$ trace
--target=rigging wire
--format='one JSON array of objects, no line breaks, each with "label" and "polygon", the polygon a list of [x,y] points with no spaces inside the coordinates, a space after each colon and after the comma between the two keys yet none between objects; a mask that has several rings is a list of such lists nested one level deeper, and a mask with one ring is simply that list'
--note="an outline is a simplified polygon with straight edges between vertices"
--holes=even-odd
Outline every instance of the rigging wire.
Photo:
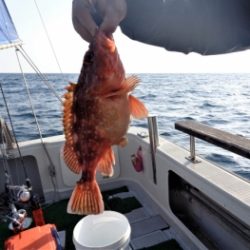
[{"label": "rigging wire", "polygon": [[[50,166],[49,164],[49,169],[51,180],[55,193],[57,193],[57,184],[55,176],[56,176],[56,172],[55,167],[52,160],[46,147],[42,136],[42,132],[35,112],[34,106],[32,102],[31,94],[29,88],[27,80],[23,71],[23,70],[18,53],[18,51],[20,50],[16,49],[16,53],[17,59],[19,66],[24,82],[24,87],[25,87],[29,102],[31,110],[35,120],[36,126],[38,131],[42,146],[46,155],[48,160],[49,160]],[[53,179],[54,177],[55,179],[55,180]]]},{"label": "rigging wire", "polygon": [[37,0],[34,0],[35,5],[39,15],[40,19],[46,35],[48,41],[50,46],[55,59],[61,74],[63,74],[59,61],[54,48],[52,41],[50,38],[48,31],[43,18],[40,10],[36,1]]},{"label": "rigging wire", "polygon": [[63,100],[58,94],[53,86],[44,74],[42,73],[41,72],[29,56],[22,46],[17,46],[16,49],[21,53],[24,58],[28,63],[34,70],[47,87],[48,87],[59,101],[63,104]]},{"label": "rigging wire", "polygon": [[29,179],[28,176],[26,167],[24,163],[24,162],[20,149],[17,139],[13,124],[12,119],[10,114],[9,109],[2,86],[2,82],[0,80],[0,88],[3,98],[4,103],[6,108],[7,113],[10,123],[11,127],[14,137],[15,144],[16,144],[19,156],[20,156],[21,164],[22,165],[25,177],[25,179]]},{"label": "rigging wire", "polygon": [[[50,163],[49,167],[52,184],[54,188],[55,191],[57,191],[56,186],[57,188],[56,177],[54,181],[53,177],[55,177],[55,167],[49,155],[48,151],[46,147],[43,139],[42,134],[32,102],[30,93],[27,81],[23,72],[19,57],[17,52],[19,52],[28,63],[34,70],[47,87],[48,87],[61,103],[63,103],[63,99],[59,96],[53,86],[49,81],[45,75],[41,73],[41,72],[26,52],[20,44],[15,45],[16,50],[16,54],[21,72],[22,72],[24,83],[29,100],[30,105],[35,121],[37,128],[41,141],[41,143]],[[54,56],[56,62],[61,74],[63,75],[63,73],[57,56],[51,39],[50,38],[49,33],[47,29],[40,10],[39,8],[36,0],[34,0],[35,5],[37,10],[44,30],[48,41]],[[8,110],[8,114],[13,132],[16,144],[18,149],[22,164],[24,169],[25,177],[27,177],[27,172],[24,163],[16,137],[11,119],[11,117]],[[4,95],[3,90],[1,85],[2,94]],[[8,108],[7,103],[5,104],[6,108]]]}]

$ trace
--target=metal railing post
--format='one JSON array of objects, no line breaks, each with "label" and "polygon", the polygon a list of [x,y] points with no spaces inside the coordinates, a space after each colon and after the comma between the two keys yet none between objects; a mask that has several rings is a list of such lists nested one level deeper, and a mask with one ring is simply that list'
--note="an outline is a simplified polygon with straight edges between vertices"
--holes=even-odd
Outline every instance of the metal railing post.
[{"label": "metal railing post", "polygon": [[190,159],[191,161],[195,161],[196,156],[195,153],[195,137],[194,136],[190,136]]},{"label": "metal railing post", "polygon": [[189,160],[194,163],[200,163],[200,161],[196,159],[195,144],[195,137],[191,135],[190,136],[190,156],[186,158]]},{"label": "metal railing post", "polygon": [[153,180],[155,184],[157,184],[156,169],[156,161],[155,157],[156,149],[159,145],[159,137],[158,132],[157,117],[155,116],[149,116],[148,119],[148,123],[149,137],[150,141],[151,155],[152,162],[153,174]]}]

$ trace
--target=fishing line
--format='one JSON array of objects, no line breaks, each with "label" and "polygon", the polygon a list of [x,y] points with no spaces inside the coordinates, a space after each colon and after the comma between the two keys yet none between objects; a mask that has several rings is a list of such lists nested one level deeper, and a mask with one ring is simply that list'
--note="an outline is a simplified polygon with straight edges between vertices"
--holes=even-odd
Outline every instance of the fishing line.
[{"label": "fishing line", "polygon": [[4,103],[6,108],[7,113],[10,123],[13,135],[14,135],[14,140],[17,147],[18,152],[20,157],[22,168],[23,166],[23,169],[25,177],[26,180],[30,178],[28,178],[27,170],[25,166],[24,162],[20,149],[17,139],[13,124],[12,119],[10,114],[9,109],[5,96],[2,86],[2,82],[0,80],[0,87],[3,98]]},{"label": "fishing line", "polygon": [[49,34],[43,18],[40,10],[36,1],[37,0],[34,0],[35,5],[39,15],[40,19],[41,22],[46,35],[48,41],[50,46],[56,62],[59,69],[61,73],[62,74],[63,74],[59,61],[54,48],[52,41]]}]

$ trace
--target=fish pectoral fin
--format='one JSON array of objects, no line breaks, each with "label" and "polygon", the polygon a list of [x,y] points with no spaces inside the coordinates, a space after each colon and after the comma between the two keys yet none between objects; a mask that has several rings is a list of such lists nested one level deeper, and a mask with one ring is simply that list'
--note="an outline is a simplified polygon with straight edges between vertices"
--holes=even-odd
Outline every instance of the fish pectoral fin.
[{"label": "fish pectoral fin", "polygon": [[113,174],[113,167],[115,164],[115,158],[114,153],[111,147],[105,152],[105,153],[103,157],[102,157],[98,163],[98,167],[97,168],[99,172],[101,172],[102,175],[105,176],[111,177]]},{"label": "fish pectoral fin", "polygon": [[134,88],[138,85],[139,81],[139,78],[135,76],[131,76],[127,78],[126,78],[119,89],[111,92],[105,95],[104,97],[108,98],[122,95],[126,94],[134,90]]},{"label": "fish pectoral fin", "polygon": [[144,104],[138,99],[135,97],[131,95],[129,95],[129,101],[131,113],[131,115],[135,118],[139,119],[144,118],[148,116],[148,111]]},{"label": "fish pectoral fin", "polygon": [[66,143],[64,146],[64,151],[63,149],[64,156],[64,160],[69,169],[76,174],[78,174],[80,173],[82,168],[79,163],[78,160],[77,156],[72,146],[70,146]]}]

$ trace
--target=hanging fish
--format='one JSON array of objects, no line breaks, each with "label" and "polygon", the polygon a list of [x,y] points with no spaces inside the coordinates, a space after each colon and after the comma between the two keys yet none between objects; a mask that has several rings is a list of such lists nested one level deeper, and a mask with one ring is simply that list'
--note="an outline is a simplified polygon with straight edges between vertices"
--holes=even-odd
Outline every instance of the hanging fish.
[{"label": "hanging fish", "polygon": [[136,98],[130,94],[138,84],[139,80],[134,75],[125,79],[125,72],[114,42],[113,38],[99,31],[95,36],[89,46],[89,50],[85,53],[82,69],[77,84],[70,84],[65,95],[63,123],[66,141],[64,148],[64,159],[69,168],[75,173],[81,173],[81,178],[77,183],[69,201],[67,209],[68,213],[79,214],[96,214],[102,212],[104,208],[103,202],[100,190],[96,181],[96,170],[98,169],[103,175],[110,176],[113,174],[113,167],[115,159],[112,149],[112,145],[126,146],[127,140],[125,136],[130,122],[130,117],[141,118],[146,117],[148,113],[144,105]]}]

